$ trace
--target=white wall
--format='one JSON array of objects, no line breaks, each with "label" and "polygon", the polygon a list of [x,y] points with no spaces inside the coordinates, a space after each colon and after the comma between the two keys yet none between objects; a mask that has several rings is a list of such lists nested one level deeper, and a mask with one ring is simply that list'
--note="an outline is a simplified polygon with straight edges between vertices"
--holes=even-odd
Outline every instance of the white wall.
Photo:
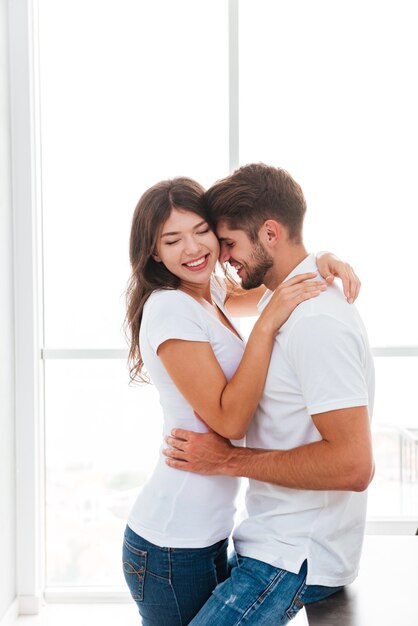
[{"label": "white wall", "polygon": [[13,295],[13,265],[11,183],[10,130],[8,47],[8,0],[0,0],[0,621],[16,597],[16,545],[15,522],[16,501],[15,496],[15,428],[14,405],[14,318]]}]

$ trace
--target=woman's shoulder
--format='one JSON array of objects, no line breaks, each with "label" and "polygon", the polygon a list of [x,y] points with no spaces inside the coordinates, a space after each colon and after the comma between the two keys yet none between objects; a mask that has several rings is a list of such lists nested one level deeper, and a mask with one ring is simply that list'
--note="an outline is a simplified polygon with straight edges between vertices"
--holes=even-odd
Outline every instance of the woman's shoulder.
[{"label": "woman's shoulder", "polygon": [[159,289],[152,292],[144,306],[144,313],[145,317],[162,315],[166,316],[169,315],[173,316],[177,314],[182,316],[187,315],[192,311],[194,317],[196,314],[194,303],[197,304],[192,298],[180,290],[176,289]]},{"label": "woman's shoulder", "polygon": [[162,301],[173,301],[179,298],[180,291],[177,289],[155,289],[150,295],[147,301],[147,304],[150,303]]},{"label": "woman's shoulder", "polygon": [[178,302],[182,302],[181,292],[176,289],[157,289],[151,293],[146,302],[144,306],[144,313],[153,310],[164,309],[167,311],[171,310],[168,307],[172,308],[178,306]]},{"label": "woman's shoulder", "polygon": [[141,327],[142,334],[146,336],[155,352],[162,341],[169,339],[184,339],[196,341],[208,341],[208,317],[203,307],[194,299],[180,290],[159,290],[152,293],[145,304]]}]

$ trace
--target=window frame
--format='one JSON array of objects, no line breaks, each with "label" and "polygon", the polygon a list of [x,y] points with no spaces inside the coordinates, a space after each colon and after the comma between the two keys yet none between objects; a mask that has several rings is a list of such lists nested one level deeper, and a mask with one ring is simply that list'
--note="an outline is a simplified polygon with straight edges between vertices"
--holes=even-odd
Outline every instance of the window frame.
[{"label": "window frame", "polygon": [[[45,534],[44,511],[45,489],[43,375],[45,360],[80,358],[126,359],[127,351],[110,349],[49,349],[44,346],[42,287],[42,202],[40,144],[39,86],[37,0],[17,0],[9,3],[9,33],[12,159],[12,177],[14,228],[16,367],[16,389],[17,535],[17,591],[21,614],[35,614],[39,612],[43,595],[50,601],[123,601],[128,599],[128,593],[112,588],[90,590],[76,589],[45,590]],[[231,171],[239,165],[239,29],[238,0],[229,0],[229,165]],[[409,534],[417,525],[417,519],[377,519],[368,521],[367,532],[374,533]],[[418,346],[375,346],[373,350],[374,357],[418,356]]]},{"label": "window frame", "polygon": [[29,0],[9,2],[9,39],[12,165],[12,188],[14,255],[15,325],[15,368],[16,469],[17,591],[20,614],[35,614],[39,612],[42,600],[44,573],[43,473],[42,414],[42,366],[40,349],[43,334],[41,324],[42,317],[39,287],[41,283],[41,265],[39,261],[39,253],[42,243],[39,217],[40,195],[38,172],[39,159],[35,153],[39,144],[35,71],[36,65],[36,22],[34,18],[35,4]]}]

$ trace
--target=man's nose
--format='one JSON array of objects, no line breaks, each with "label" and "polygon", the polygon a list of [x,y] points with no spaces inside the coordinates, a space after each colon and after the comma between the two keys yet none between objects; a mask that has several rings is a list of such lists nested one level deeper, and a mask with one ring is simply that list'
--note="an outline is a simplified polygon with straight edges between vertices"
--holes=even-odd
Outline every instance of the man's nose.
[{"label": "man's nose", "polygon": [[219,261],[222,263],[228,262],[231,257],[231,256],[228,249],[226,245],[221,243],[220,251],[219,256]]}]

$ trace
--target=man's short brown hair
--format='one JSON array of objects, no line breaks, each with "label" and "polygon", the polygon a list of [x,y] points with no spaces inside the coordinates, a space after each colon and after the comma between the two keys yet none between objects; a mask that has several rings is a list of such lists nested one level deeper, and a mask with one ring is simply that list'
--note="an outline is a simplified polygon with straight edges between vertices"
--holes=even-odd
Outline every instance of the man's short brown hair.
[{"label": "man's short brown hair", "polygon": [[243,230],[253,242],[257,240],[259,231],[263,223],[269,219],[274,219],[287,228],[289,239],[301,244],[303,221],[306,210],[306,202],[301,188],[294,180],[286,170],[266,165],[261,163],[242,166],[229,176],[215,183],[205,194],[205,203],[215,225],[224,219],[230,229],[237,230]]}]

